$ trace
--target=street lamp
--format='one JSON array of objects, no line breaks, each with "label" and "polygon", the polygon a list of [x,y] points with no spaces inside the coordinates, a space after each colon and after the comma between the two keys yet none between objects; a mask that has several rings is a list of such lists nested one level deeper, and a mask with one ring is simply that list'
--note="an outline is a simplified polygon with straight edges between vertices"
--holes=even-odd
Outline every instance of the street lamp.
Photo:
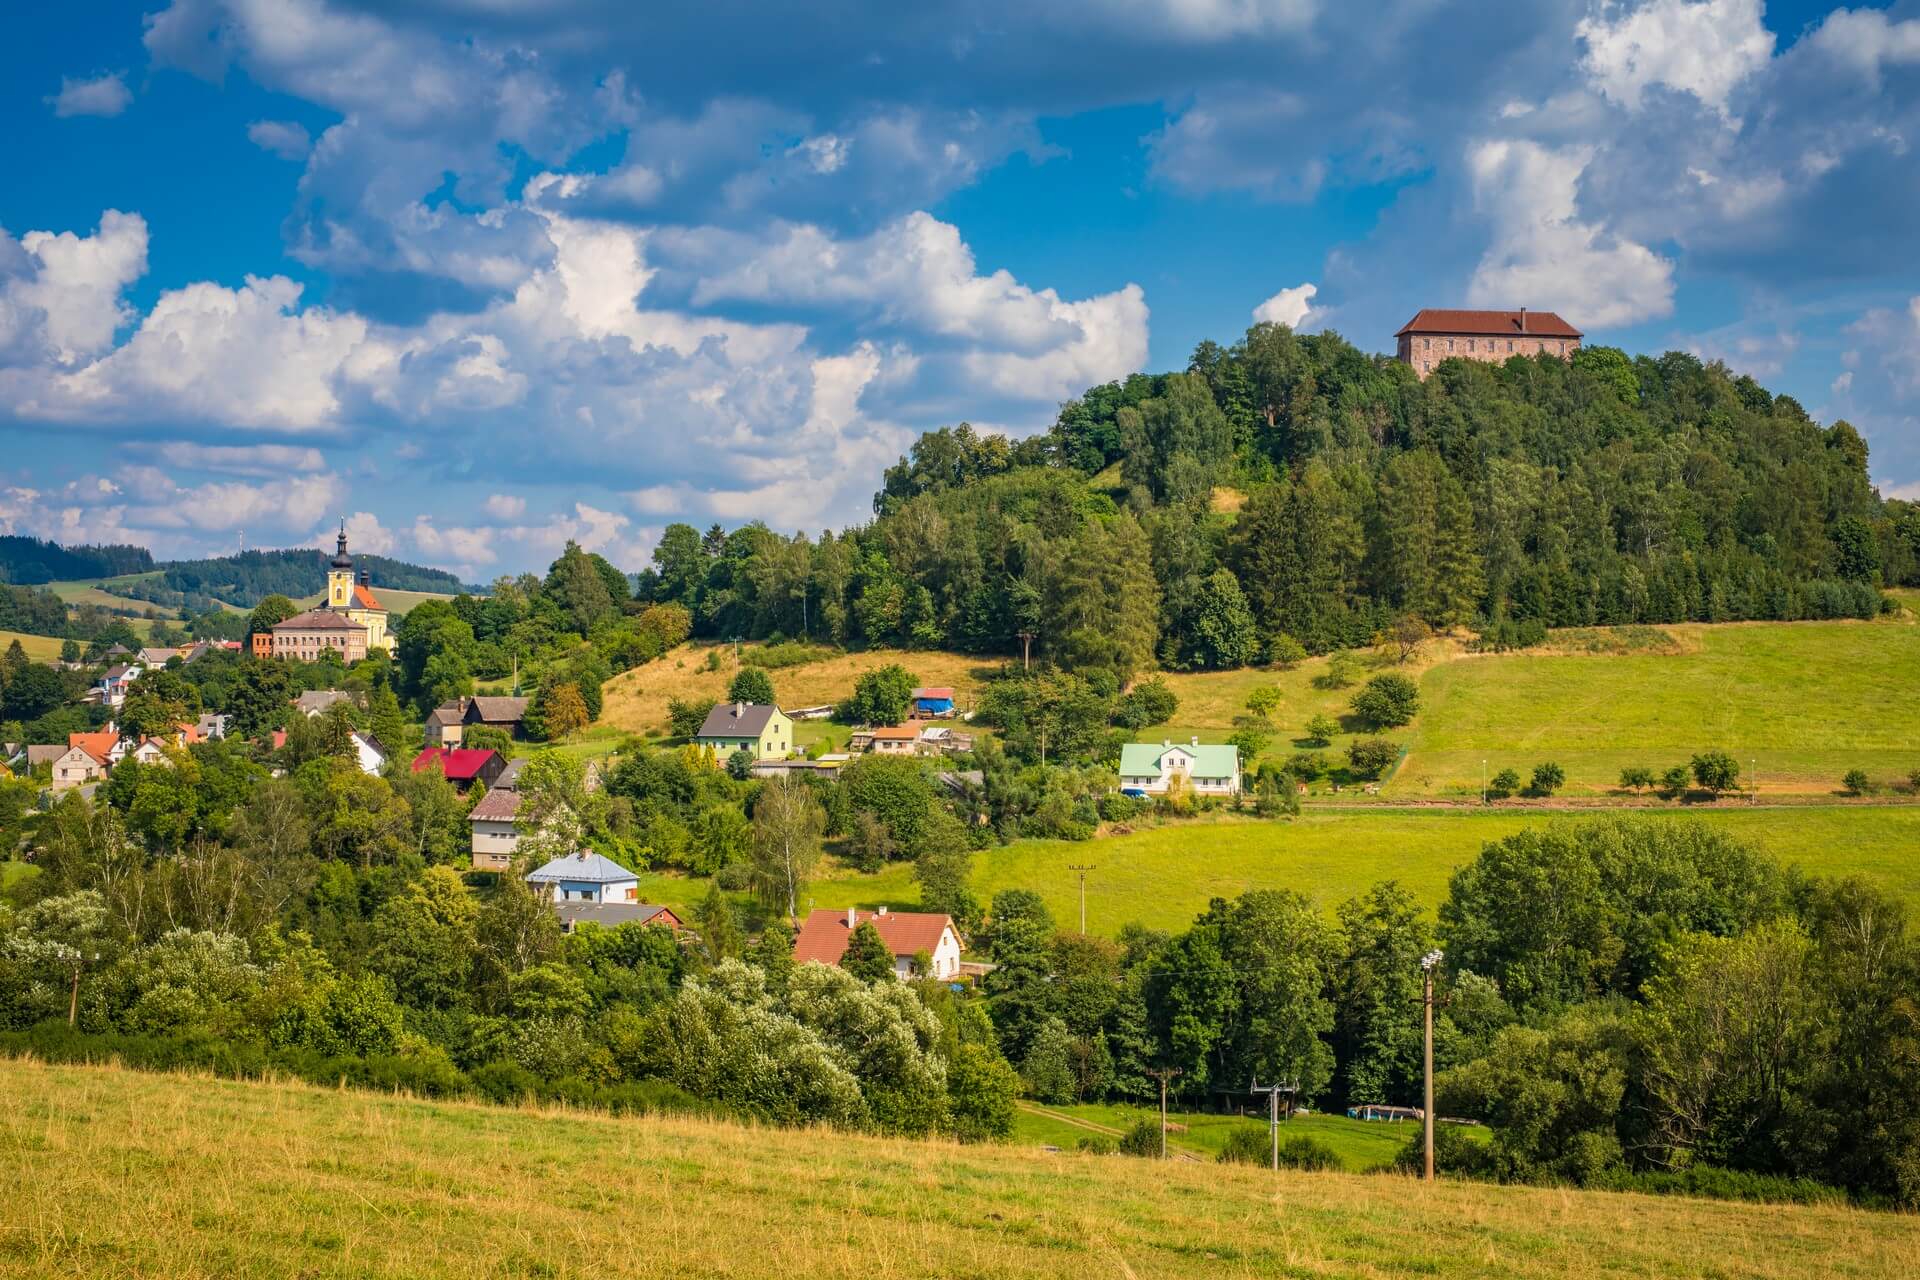
[{"label": "street lamp", "polygon": [[1434,972],[1443,959],[1443,952],[1436,948],[1422,958],[1424,997],[1424,1179],[1431,1183],[1435,1178],[1434,1160],[1433,1035]]}]

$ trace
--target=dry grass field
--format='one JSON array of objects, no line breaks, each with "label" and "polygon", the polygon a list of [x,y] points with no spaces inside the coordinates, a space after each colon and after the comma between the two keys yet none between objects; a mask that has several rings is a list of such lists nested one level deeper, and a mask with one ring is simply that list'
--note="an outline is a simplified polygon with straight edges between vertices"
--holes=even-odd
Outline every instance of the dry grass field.
[{"label": "dry grass field", "polygon": [[[688,644],[646,665],[618,675],[604,686],[604,708],[599,723],[650,736],[666,733],[668,698],[719,700],[739,667],[731,645]],[[860,675],[891,663],[903,665],[924,686],[954,686],[962,708],[972,707],[985,679],[997,669],[994,659],[937,651],[874,650],[868,652],[837,654],[821,661],[769,671],[779,704],[787,708],[838,702],[848,697]],[[718,670],[707,670],[708,653],[719,654]]]},{"label": "dry grass field", "polygon": [[1278,1173],[1252,1168],[889,1140],[817,1131],[773,1131],[726,1123],[500,1109],[327,1090],[5,1061],[0,1075],[0,1276],[26,1278],[357,1278],[613,1280],[665,1276],[894,1280],[901,1277],[1387,1277],[1716,1280],[1895,1277],[1920,1274],[1920,1219],[1832,1207],[1786,1207],[1442,1182],[1432,1187],[1392,1175]]}]

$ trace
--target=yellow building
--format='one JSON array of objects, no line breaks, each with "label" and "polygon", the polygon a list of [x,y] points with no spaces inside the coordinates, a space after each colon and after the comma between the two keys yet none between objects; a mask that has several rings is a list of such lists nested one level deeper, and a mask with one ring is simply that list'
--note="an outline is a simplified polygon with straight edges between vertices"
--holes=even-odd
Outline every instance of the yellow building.
[{"label": "yellow building", "polygon": [[356,580],[353,563],[347,552],[347,543],[343,521],[337,543],[336,554],[330,563],[327,579],[327,609],[344,614],[367,630],[366,646],[370,650],[375,648],[390,649],[387,622],[387,610],[371,592],[369,571],[362,571]]}]

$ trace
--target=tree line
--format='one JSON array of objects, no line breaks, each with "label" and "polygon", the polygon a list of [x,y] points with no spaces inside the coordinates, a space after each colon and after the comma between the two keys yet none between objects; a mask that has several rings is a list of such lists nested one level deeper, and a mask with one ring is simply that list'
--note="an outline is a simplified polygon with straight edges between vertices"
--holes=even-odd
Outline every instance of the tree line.
[{"label": "tree line", "polygon": [[1036,653],[1076,672],[1244,666],[1296,645],[1314,653],[1366,643],[1400,617],[1524,638],[1546,626],[1872,616],[1882,608],[1880,586],[1920,581],[1920,508],[1880,497],[1868,481],[1866,443],[1849,423],[1820,427],[1795,401],[1684,353],[1630,358],[1613,348],[1586,348],[1572,360],[1517,357],[1500,366],[1450,360],[1424,383],[1395,360],[1364,354],[1334,334],[1303,335],[1261,324],[1230,348],[1203,342],[1183,372],[1129,377],[1068,402],[1047,434],[1016,442],[961,426],[926,433],[884,478],[871,523],[836,533],[784,536],[756,523],[731,531],[670,525],[636,586],[637,598],[686,606],[697,636],[802,637],[843,645],[943,647],[978,653]]}]

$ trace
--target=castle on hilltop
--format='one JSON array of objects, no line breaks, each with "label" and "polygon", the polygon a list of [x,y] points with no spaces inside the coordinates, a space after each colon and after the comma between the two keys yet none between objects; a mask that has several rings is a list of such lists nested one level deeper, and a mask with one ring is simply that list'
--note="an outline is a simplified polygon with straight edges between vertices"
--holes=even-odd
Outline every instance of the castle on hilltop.
[{"label": "castle on hilltop", "polygon": [[1409,364],[1423,381],[1442,359],[1461,358],[1497,363],[1516,355],[1552,355],[1568,359],[1579,349],[1582,333],[1553,312],[1531,312],[1524,308],[1513,311],[1421,309],[1397,334],[1396,359]]},{"label": "castle on hilltop", "polygon": [[313,662],[326,649],[336,650],[347,664],[365,658],[372,649],[389,647],[388,612],[371,591],[370,571],[361,569],[356,577],[354,562],[348,554],[343,520],[328,571],[325,602],[274,625],[269,632],[255,632],[252,638],[254,657],[282,656]]}]

